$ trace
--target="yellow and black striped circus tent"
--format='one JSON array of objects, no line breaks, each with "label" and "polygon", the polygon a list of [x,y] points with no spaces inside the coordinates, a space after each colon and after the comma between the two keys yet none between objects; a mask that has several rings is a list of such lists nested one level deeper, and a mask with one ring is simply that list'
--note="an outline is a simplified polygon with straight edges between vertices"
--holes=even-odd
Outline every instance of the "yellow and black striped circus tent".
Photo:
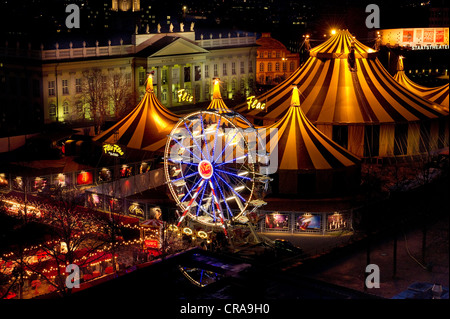
[{"label": "yellow and black striped circus tent", "polygon": [[247,103],[239,105],[234,109],[256,124],[270,124],[283,117],[289,109],[291,89],[294,84],[300,91],[301,107],[308,119],[321,131],[352,153],[360,157],[386,157],[415,154],[428,150],[448,146],[448,112],[440,105],[427,100],[410,92],[393,79],[377,58],[377,52],[356,40],[348,30],[339,30],[330,39],[310,50],[310,58],[288,78],[277,86],[256,98],[262,103],[266,103],[264,110],[251,108]]},{"label": "yellow and black striped circus tent", "polygon": [[[360,159],[352,154],[323,134],[307,119],[300,106],[298,88],[291,88],[292,95],[289,108],[282,118],[273,124],[265,127],[267,148],[270,149],[272,143],[277,143],[278,161],[278,169],[273,187],[279,187],[274,191],[282,194],[321,194],[342,193],[353,189],[360,183]],[[271,133],[271,129],[278,129],[278,134]]]},{"label": "yellow and black striped circus tent", "polygon": [[127,148],[153,152],[164,148],[166,142],[167,136],[179,119],[177,115],[167,110],[157,99],[153,90],[152,74],[147,79],[146,93],[138,105],[125,117],[110,128],[93,138],[93,141],[101,143],[112,143],[127,147]]},{"label": "yellow and black striped circus tent", "polygon": [[426,87],[418,84],[412,81],[405,73],[404,68],[403,57],[400,56],[398,60],[397,67],[397,71],[395,75],[394,74],[394,79],[410,91],[424,98],[433,102],[442,105],[449,112],[449,83],[438,87]]},{"label": "yellow and black striped circus tent", "polygon": [[223,100],[220,91],[220,80],[216,78],[216,79],[213,80],[213,98],[210,104],[208,105],[207,110],[209,111],[213,110],[219,113],[226,113],[230,112],[230,110]]}]

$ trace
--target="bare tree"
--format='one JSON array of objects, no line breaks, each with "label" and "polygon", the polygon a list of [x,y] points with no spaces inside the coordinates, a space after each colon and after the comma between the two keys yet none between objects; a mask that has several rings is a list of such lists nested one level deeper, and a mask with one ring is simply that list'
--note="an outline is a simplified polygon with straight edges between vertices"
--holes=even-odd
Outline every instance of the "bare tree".
[{"label": "bare tree", "polygon": [[95,133],[98,134],[103,123],[104,123],[107,111],[108,102],[107,85],[107,76],[103,74],[101,69],[91,69],[83,71],[82,84],[82,98],[85,102],[87,106],[87,109],[94,122]]},{"label": "bare tree", "polygon": [[108,89],[107,94],[115,116],[117,119],[128,113],[134,105],[135,103],[134,95],[131,87],[126,79],[125,74],[120,72],[110,74],[109,78]]}]

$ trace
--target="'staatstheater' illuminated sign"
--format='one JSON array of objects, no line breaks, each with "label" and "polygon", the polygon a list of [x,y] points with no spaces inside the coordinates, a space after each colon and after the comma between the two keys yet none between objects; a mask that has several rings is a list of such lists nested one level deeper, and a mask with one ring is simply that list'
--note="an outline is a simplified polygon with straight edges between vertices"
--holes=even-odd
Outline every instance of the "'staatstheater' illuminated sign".
[{"label": "'staatstheater' illuminated sign", "polygon": [[103,144],[103,150],[104,154],[111,156],[118,157],[120,157],[124,155],[124,152],[120,146],[116,144]]},{"label": "'staatstheater' illuminated sign", "polygon": [[256,109],[265,110],[266,108],[266,103],[262,103],[253,96],[249,96],[247,99],[248,109]]},{"label": "'staatstheater' illuminated sign", "polygon": [[449,43],[449,28],[405,28],[401,29],[386,29],[377,31],[377,35],[380,40],[382,45],[408,47],[414,50],[425,50],[448,49]]}]

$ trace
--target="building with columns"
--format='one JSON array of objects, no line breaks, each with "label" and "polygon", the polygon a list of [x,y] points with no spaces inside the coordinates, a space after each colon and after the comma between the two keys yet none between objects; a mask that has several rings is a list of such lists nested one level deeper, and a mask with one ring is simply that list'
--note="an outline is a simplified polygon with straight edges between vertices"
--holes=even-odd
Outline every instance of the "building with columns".
[{"label": "building with columns", "polygon": [[[218,77],[221,81],[222,96],[226,99],[242,98],[253,94],[256,80],[256,37],[245,34],[203,35],[195,32],[192,25],[184,27],[180,24],[175,32],[173,26],[163,32],[159,27],[156,33],[134,34],[130,44],[119,43],[100,46],[98,40],[94,46],[88,46],[85,42],[78,48],[71,43],[65,49],[56,44],[54,49],[46,50],[43,46],[37,50],[30,47],[0,48],[0,53],[6,57],[31,61],[40,78],[34,87],[43,91],[39,94],[39,102],[42,108],[43,123],[76,121],[82,119],[90,119],[89,108],[85,92],[86,81],[85,73],[94,69],[99,70],[104,91],[108,90],[110,79],[123,78],[119,86],[128,88],[130,93],[125,97],[133,104],[141,98],[145,92],[145,81],[149,73],[153,73],[155,92],[162,104],[169,108],[182,105],[210,101],[213,93],[212,79]],[[113,118],[116,114],[113,108],[113,102],[109,100],[106,115]],[[36,109],[36,101],[32,100],[29,105]],[[5,78],[6,86],[10,80]]]}]

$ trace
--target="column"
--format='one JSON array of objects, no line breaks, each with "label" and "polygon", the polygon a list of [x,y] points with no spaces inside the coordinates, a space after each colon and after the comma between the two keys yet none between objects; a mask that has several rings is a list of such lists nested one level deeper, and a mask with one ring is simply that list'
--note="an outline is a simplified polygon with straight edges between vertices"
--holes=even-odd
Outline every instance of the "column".
[{"label": "column", "polygon": [[161,100],[162,85],[161,74],[161,66],[158,66],[156,67],[157,71],[157,98],[160,102]]},{"label": "column", "polygon": [[200,62],[200,76],[201,74],[200,81],[200,94],[198,102],[199,101],[204,101],[205,98],[204,93],[205,84],[204,69],[204,62]]},{"label": "column", "polygon": [[167,106],[170,107],[172,106],[172,99],[173,101],[172,94],[172,70],[173,66],[169,65],[171,66],[168,66],[168,102]]}]

